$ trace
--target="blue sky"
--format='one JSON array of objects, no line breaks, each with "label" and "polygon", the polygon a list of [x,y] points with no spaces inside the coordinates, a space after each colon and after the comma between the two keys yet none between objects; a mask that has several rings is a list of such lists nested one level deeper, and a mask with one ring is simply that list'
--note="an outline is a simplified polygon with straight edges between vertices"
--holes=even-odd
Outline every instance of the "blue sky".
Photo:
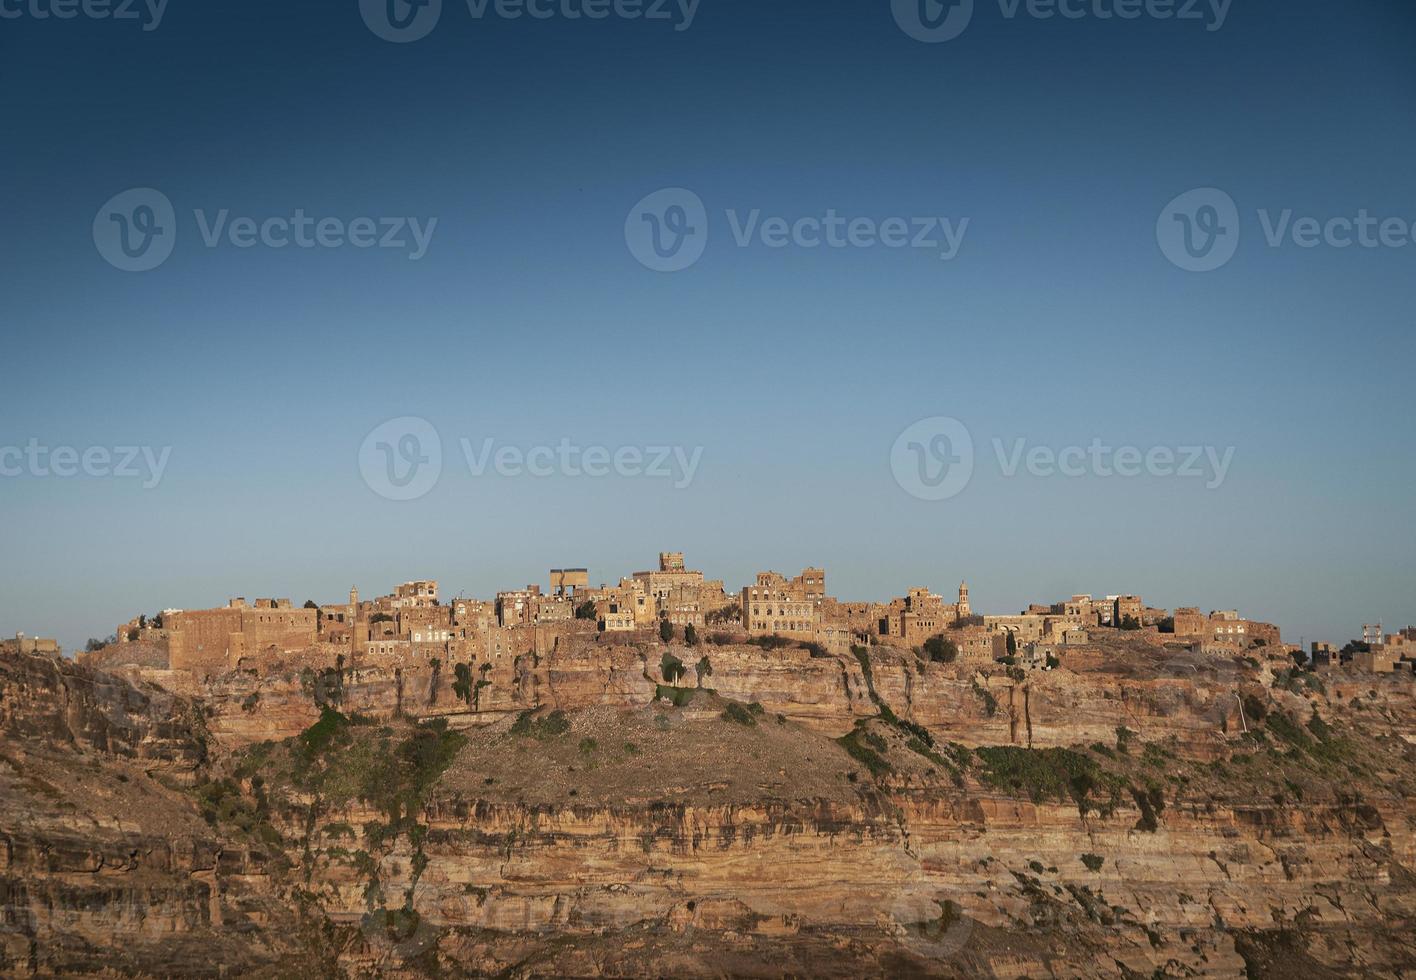
[{"label": "blue sky", "polygon": [[[0,447],[171,447],[162,479],[41,475],[26,464],[0,484],[0,630],[55,635],[70,648],[141,611],[220,604],[230,595],[331,599],[424,576],[471,595],[542,580],[549,566],[589,565],[594,581],[618,579],[671,548],[735,588],[759,569],[825,564],[834,595],[882,599],[919,583],[947,591],[967,577],[976,607],[999,612],[1080,592],[1137,592],[1156,605],[1238,609],[1282,624],[1287,638],[1343,640],[1378,618],[1390,629],[1416,619],[1416,524],[1409,383],[1416,247],[1268,247],[1261,216],[1415,218],[1416,13],[1406,3],[1234,2],[1218,31],[1196,21],[1038,18],[981,0],[965,33],[937,45],[908,37],[887,3],[701,3],[688,30],[663,21],[473,18],[465,3],[447,0],[436,30],[406,45],[375,37],[352,0],[317,10],[270,2],[217,5],[170,2],[155,30],[115,20],[0,19],[4,400]],[[458,446],[701,447],[694,478],[472,475]],[[993,444],[1234,449],[1225,478],[1004,475]],[[731,225],[756,209],[767,219],[969,220],[956,257],[921,248],[738,247]],[[198,220],[291,217],[298,209],[316,219],[437,219],[427,250],[205,245]],[[380,424],[406,415],[428,420],[444,444],[442,477],[417,500],[388,501],[360,476],[361,443]],[[892,446],[910,424],[939,415],[962,421],[975,443],[973,479],[947,501],[915,498],[892,475]],[[1234,259],[1211,273],[1179,269],[1156,242],[1166,204],[1193,188],[1219,188],[1235,202],[1241,235]],[[705,205],[707,244],[698,262],[673,274],[648,270],[626,246],[625,225],[640,201],[662,188],[688,188]],[[172,256],[149,272],[120,272],[95,245],[95,215],[128,188],[159,189],[176,212]]]}]

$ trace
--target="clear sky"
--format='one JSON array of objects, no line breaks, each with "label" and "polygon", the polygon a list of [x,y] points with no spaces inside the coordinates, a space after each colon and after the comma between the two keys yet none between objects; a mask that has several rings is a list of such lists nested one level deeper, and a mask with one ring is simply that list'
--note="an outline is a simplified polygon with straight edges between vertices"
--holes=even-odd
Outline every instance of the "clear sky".
[{"label": "clear sky", "polygon": [[[426,37],[394,44],[375,33],[380,3],[172,2],[135,20],[42,17],[56,0],[0,0],[0,331],[0,631],[56,636],[69,649],[140,612],[219,605],[232,595],[337,601],[353,583],[370,596],[410,578],[439,578],[447,596],[543,582],[548,567],[588,566],[596,583],[648,567],[669,548],[735,589],[759,569],[825,565],[832,595],[884,599],[918,583],[948,593],[967,577],[976,609],[1003,612],[1081,592],[1138,592],[1152,605],[1230,608],[1283,625],[1286,638],[1345,640],[1376,619],[1391,629],[1416,620],[1416,472],[1411,375],[1416,279],[1416,8],[1406,1],[1246,0],[1195,6],[1205,19],[1104,17],[1116,0],[1069,0],[1075,19],[1003,0],[979,0],[962,35],[933,44],[910,35],[910,3],[702,0],[689,22],[675,1],[664,19],[574,18],[584,0],[559,0],[539,19],[449,0]],[[548,477],[468,465],[459,441],[482,447],[680,447],[693,476],[586,475],[557,461]],[[1167,205],[1193,188],[1218,188],[1236,205],[1238,251],[1213,272],[1189,271],[1158,229],[1182,227]],[[369,462],[405,466],[407,440],[385,422],[424,418],[442,438],[442,475],[415,500],[390,500]],[[896,438],[921,419],[956,418],[973,439],[973,478],[946,500],[928,500],[902,471],[958,454],[958,439]],[[123,271],[116,216],[152,228],[123,191],[156,189],[173,207],[166,260],[146,272]],[[1063,452],[1092,446],[1232,453],[1223,474],[1116,476],[1105,454]],[[698,261],[671,273],[642,262],[648,218],[702,236]],[[249,227],[298,214],[327,224],[326,244],[238,247]],[[76,477],[23,451],[31,445],[92,450],[144,447],[165,465],[124,466],[95,452]],[[356,248],[361,218],[418,220],[427,246]],[[892,217],[923,239],[946,218],[958,247],[885,247]],[[666,187],[690,190],[706,211],[640,213],[642,200]],[[1327,222],[1360,214],[1389,223],[1366,248]],[[831,214],[861,232],[837,248],[798,220]],[[1310,248],[1292,240],[1309,217],[1330,229]],[[1200,207],[1188,215],[1205,232],[1232,218]],[[1062,453],[1077,476],[1050,471],[1044,453]]]}]

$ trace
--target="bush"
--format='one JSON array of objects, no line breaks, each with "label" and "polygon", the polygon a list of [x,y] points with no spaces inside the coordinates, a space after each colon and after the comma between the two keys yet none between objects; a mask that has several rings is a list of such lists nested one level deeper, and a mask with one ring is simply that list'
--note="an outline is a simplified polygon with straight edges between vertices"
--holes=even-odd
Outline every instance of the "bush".
[{"label": "bush", "polygon": [[574,615],[577,620],[594,620],[598,619],[596,605],[592,600],[587,600],[575,607]]},{"label": "bush", "polygon": [[677,707],[681,707],[692,700],[698,689],[694,688],[684,688],[662,685],[656,685],[655,701],[666,701]]},{"label": "bush", "polygon": [[697,631],[694,625],[688,623],[684,630],[684,641],[689,646],[695,646],[699,644],[699,639]]},{"label": "bush", "polygon": [[1085,853],[1080,856],[1081,861],[1091,872],[1095,873],[1099,872],[1104,863],[1104,857],[1091,853]]},{"label": "bush", "polygon": [[1120,726],[1115,729],[1116,739],[1116,750],[1124,754],[1129,753],[1131,744],[1137,734],[1124,726]]},{"label": "bush", "polygon": [[1006,746],[981,747],[974,751],[984,765],[983,782],[998,788],[1023,793],[1035,803],[1050,799],[1060,801],[1070,799],[1076,802],[1080,813],[1084,815],[1094,806],[1090,795],[1097,790],[1105,791],[1105,799],[1096,807],[1103,813],[1109,813],[1119,802],[1124,783],[1120,778],[1103,770],[1090,758],[1070,749],[1052,748],[1037,750]]},{"label": "bush", "polygon": [[946,638],[941,634],[929,638],[924,642],[923,647],[931,662],[940,663],[952,663],[957,659],[959,651],[957,645],[952,641]]},{"label": "bush", "polygon": [[660,621],[659,634],[661,641],[667,643],[673,640],[675,631],[673,625],[666,619]]},{"label": "bush", "polygon": [[661,660],[661,674],[665,682],[670,685],[677,686],[677,682],[686,674],[686,668],[680,659],[665,651]]},{"label": "bush", "polygon": [[534,710],[528,710],[521,713],[511,727],[510,734],[518,736],[528,736],[543,740],[560,736],[570,731],[570,721],[562,710],[557,709],[540,719],[534,717]]},{"label": "bush", "polygon": [[[836,740],[847,752],[850,756],[865,767],[874,778],[879,778],[893,771],[893,766],[879,753],[885,746],[884,740],[865,731],[862,726],[864,722],[858,722],[856,728],[848,734]],[[879,746],[879,750],[867,743],[867,739]]]},{"label": "bush", "polygon": [[976,678],[972,682],[972,692],[983,701],[985,711],[988,717],[994,717],[998,709],[998,704],[996,699],[987,688],[980,684]]},{"label": "bush", "polygon": [[776,634],[753,637],[748,640],[750,644],[755,645],[763,649],[770,650],[779,649],[790,645],[792,641],[786,638]]},{"label": "bush", "polygon": [[727,705],[720,717],[724,720],[747,727],[755,727],[757,723],[755,716],[748,708],[737,702],[731,701]]}]

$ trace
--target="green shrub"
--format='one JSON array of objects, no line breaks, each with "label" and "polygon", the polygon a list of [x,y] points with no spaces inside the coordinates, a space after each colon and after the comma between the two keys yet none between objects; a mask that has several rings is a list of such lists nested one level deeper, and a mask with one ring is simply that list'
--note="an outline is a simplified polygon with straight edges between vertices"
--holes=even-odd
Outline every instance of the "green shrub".
[{"label": "green shrub", "polygon": [[863,765],[875,778],[879,778],[893,771],[893,768],[877,749],[865,743],[868,736],[883,748],[884,740],[864,730],[858,721],[856,729],[844,736],[836,740],[855,760]]},{"label": "green shrub", "polygon": [[755,645],[763,649],[770,650],[782,648],[790,645],[792,641],[786,638],[776,634],[753,637],[748,640],[749,644]]},{"label": "green shrub", "polygon": [[998,704],[996,699],[988,689],[981,684],[975,677],[971,684],[973,693],[983,701],[984,710],[988,717],[994,717],[998,710]]},{"label": "green shrub", "polygon": [[1095,873],[1099,872],[1104,863],[1104,857],[1091,853],[1085,853],[1080,856],[1081,861],[1091,872]]},{"label": "green shrub", "polygon": [[[982,778],[985,783],[1000,789],[1024,794],[1034,802],[1053,800],[1063,802],[1070,798],[1077,804],[1080,814],[1085,815],[1094,806],[1104,814],[1109,813],[1119,802],[1124,782],[1120,777],[1103,770],[1089,757],[1069,749],[1051,748],[1037,750],[1008,746],[994,746],[974,750],[984,767]],[[1099,803],[1093,803],[1093,791],[1104,795]]]},{"label": "green shrub", "polygon": [[664,685],[656,685],[655,701],[661,700],[668,702],[677,707],[681,707],[690,702],[696,694],[698,689],[673,687]]},{"label": "green shrub", "polygon": [[681,660],[666,651],[661,659],[661,674],[665,683],[675,685],[686,674],[686,669]]},{"label": "green shrub", "polygon": [[542,741],[562,735],[570,730],[570,721],[562,710],[557,709],[542,718],[534,718],[534,710],[528,710],[521,713],[511,727],[510,733],[519,736],[530,736]]},{"label": "green shrub", "polygon": [[944,663],[952,663],[957,659],[959,651],[957,646],[953,641],[948,639],[941,634],[929,638],[924,642],[923,647],[931,662]]},{"label": "green shrub", "polygon": [[735,701],[729,701],[720,717],[724,720],[747,727],[755,727],[757,723],[755,715],[746,707]]}]

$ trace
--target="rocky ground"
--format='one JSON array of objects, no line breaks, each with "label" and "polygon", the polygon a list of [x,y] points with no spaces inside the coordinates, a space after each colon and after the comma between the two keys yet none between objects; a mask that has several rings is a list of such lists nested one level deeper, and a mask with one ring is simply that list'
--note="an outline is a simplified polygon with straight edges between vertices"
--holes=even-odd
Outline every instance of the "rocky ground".
[{"label": "rocky ground", "polygon": [[[0,658],[0,975],[145,976],[1113,976],[1405,976],[1416,970],[1416,793],[1411,678],[1303,674],[1257,657],[1215,658],[1135,644],[1117,635],[1048,673],[928,663],[912,651],[877,648],[832,658],[799,649],[590,647],[488,668],[476,699],[451,692],[447,678],[360,668],[228,676],[200,684],[147,665],[111,665],[125,677],[40,657]],[[691,667],[676,686],[662,676],[665,652]]]}]

